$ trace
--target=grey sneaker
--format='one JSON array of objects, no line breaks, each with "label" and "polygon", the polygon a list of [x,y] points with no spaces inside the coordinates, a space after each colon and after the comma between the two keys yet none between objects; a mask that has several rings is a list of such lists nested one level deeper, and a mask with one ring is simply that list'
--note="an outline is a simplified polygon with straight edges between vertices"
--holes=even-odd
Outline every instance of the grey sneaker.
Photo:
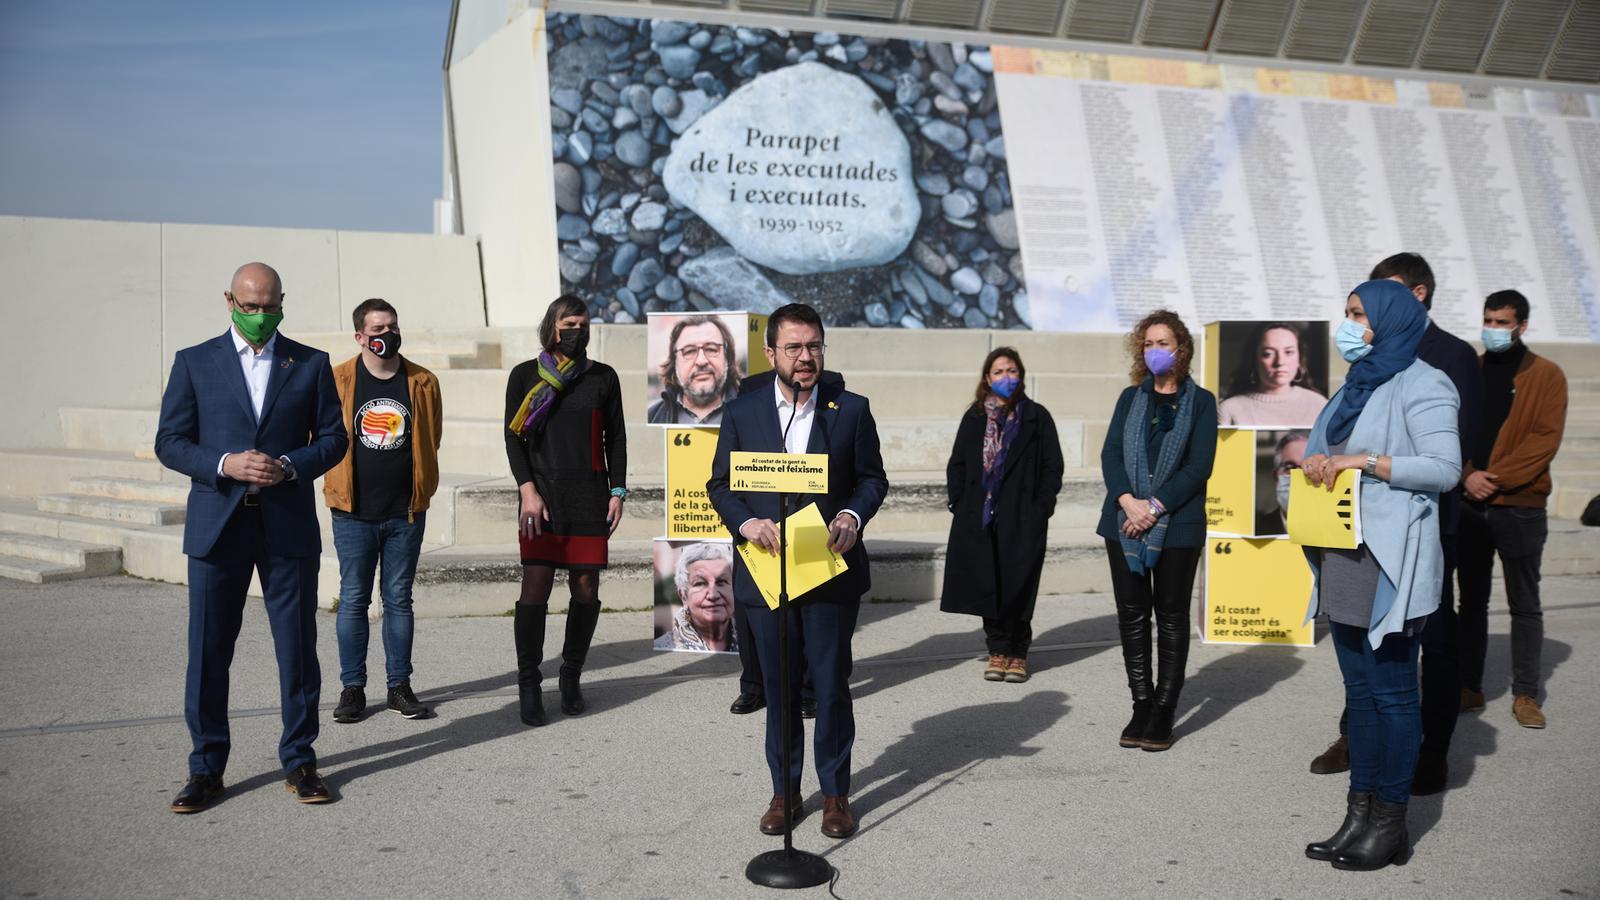
[{"label": "grey sneaker", "polygon": [[387,709],[397,712],[402,716],[409,719],[427,718],[430,709],[420,704],[407,681],[398,685],[388,689],[387,700]]},{"label": "grey sneaker", "polygon": [[342,723],[353,723],[358,721],[366,708],[365,692],[363,686],[346,686],[342,689],[339,701],[334,710],[332,716],[335,722]]}]

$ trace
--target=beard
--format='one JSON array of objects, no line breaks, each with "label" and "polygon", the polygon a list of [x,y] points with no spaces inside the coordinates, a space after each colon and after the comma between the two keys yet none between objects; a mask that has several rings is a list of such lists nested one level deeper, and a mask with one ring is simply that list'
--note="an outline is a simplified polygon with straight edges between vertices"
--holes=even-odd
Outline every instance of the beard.
[{"label": "beard", "polygon": [[721,398],[723,382],[715,379],[708,381],[696,378],[692,374],[690,381],[683,386],[682,390],[683,396],[693,404],[698,405],[707,405]]}]

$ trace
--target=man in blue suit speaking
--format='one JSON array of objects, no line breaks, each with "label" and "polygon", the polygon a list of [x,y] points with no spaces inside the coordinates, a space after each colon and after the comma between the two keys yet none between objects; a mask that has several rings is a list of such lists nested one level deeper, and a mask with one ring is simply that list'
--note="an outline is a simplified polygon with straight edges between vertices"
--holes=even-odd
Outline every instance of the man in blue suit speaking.
[{"label": "man in blue suit speaking", "polygon": [[279,669],[283,727],[279,750],[288,788],[302,804],[327,802],[332,796],[318,775],[312,745],[317,735],[321,678],[315,639],[316,587],[322,546],[313,497],[313,481],[342,459],[349,443],[328,355],[275,333],[283,314],[283,291],[278,273],[263,263],[240,266],[225,296],[233,324],[228,333],[177,353],[163,398],[154,451],[165,466],[191,477],[183,548],[188,560],[189,608],[185,717],[193,741],[188,782],[171,803],[172,812],[194,814],[220,799],[230,743],[227,713],[229,670],[253,571],[259,575]]},{"label": "man in blue suit speaking", "polygon": [[[812,306],[791,303],[776,310],[767,321],[765,353],[776,374],[772,389],[743,395],[725,404],[708,490],[710,501],[736,540],[750,541],[769,552],[778,551],[779,494],[730,490],[730,453],[738,451],[827,453],[829,493],[790,498],[791,513],[815,501],[829,526],[831,547],[844,555],[848,568],[844,574],[797,598],[789,608],[790,627],[804,632],[804,663],[814,682],[817,710],[814,739],[815,763],[824,798],[822,834],[839,839],[854,833],[857,825],[848,805],[850,758],[855,729],[848,679],[852,668],[851,641],[862,597],[870,587],[868,560],[859,535],[881,505],[888,489],[875,424],[866,398],[819,381],[825,348],[823,324]],[[736,556],[735,597],[751,623],[768,699],[766,753],[775,793],[758,827],[765,834],[783,834],[786,814],[794,823],[804,816],[799,780],[803,769],[804,727],[796,721],[789,748],[782,748],[780,701],[787,689],[792,703],[800,696],[800,665],[779,669],[778,614],[767,607],[741,558]],[[792,783],[782,784],[783,752],[790,758]]]}]

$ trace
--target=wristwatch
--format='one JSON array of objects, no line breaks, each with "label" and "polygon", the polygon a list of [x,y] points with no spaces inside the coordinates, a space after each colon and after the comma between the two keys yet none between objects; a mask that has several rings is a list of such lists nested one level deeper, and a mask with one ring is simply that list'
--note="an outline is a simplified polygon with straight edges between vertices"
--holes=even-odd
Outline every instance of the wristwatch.
[{"label": "wristwatch", "polygon": [[1366,458],[1365,464],[1363,468],[1365,473],[1370,476],[1376,477],[1376,472],[1379,456],[1376,451],[1370,451]]},{"label": "wristwatch", "polygon": [[287,456],[285,455],[279,457],[280,462],[284,476],[284,480],[289,481],[293,481],[297,478],[297,473],[293,464]]}]

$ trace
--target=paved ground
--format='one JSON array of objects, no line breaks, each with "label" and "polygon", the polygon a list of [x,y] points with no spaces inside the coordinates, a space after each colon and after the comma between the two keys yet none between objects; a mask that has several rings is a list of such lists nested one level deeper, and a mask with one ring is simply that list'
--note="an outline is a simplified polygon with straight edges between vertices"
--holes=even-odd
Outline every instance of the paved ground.
[{"label": "paved ground", "polygon": [[[646,613],[604,615],[588,677],[591,713],[530,731],[515,720],[510,621],[500,617],[419,622],[415,684],[439,715],[421,723],[378,712],[354,726],[325,721],[317,749],[339,803],[301,808],[285,794],[276,762],[276,684],[265,618],[257,603],[249,612],[234,668],[234,749],[227,800],[203,815],[176,817],[165,806],[185,775],[188,741],[181,713],[185,589],[119,577],[57,586],[0,585],[0,895],[8,897],[756,897],[742,870],[752,855],[777,845],[754,828],[771,790],[761,755],[761,716],[729,716],[736,661],[649,652]],[[1020,687],[981,681],[976,623],[923,605],[869,604],[858,637],[855,803],[864,827],[846,843],[821,838],[814,815],[798,829],[797,845],[828,855],[840,897],[1590,897],[1600,895],[1600,795],[1592,772],[1600,729],[1600,610],[1593,579],[1546,580],[1550,727],[1541,733],[1517,728],[1509,713],[1504,605],[1492,621],[1489,709],[1459,720],[1449,792],[1414,801],[1409,819],[1417,850],[1411,865],[1371,874],[1342,873],[1302,857],[1303,843],[1330,834],[1342,815],[1343,777],[1307,775],[1306,762],[1334,736],[1340,696],[1332,651],[1194,646],[1175,749],[1157,755],[1115,746],[1127,705],[1109,598],[1095,595],[1044,598],[1039,605],[1033,681]],[[326,710],[338,692],[332,617],[319,618]],[[548,649],[556,653],[562,619],[554,619]]]}]

